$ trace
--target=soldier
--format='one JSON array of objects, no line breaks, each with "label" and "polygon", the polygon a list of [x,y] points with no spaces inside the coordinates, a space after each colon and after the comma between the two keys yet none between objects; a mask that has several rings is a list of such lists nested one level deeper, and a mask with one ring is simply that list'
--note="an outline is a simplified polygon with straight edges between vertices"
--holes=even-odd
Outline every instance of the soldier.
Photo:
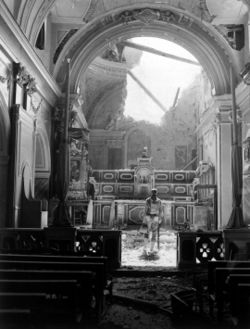
[{"label": "soldier", "polygon": [[146,199],[145,204],[145,212],[144,223],[142,224],[146,225],[147,229],[147,233],[144,234],[144,239],[145,243],[144,245],[144,249],[148,254],[147,250],[148,244],[150,244],[150,248],[149,253],[153,253],[159,227],[162,221],[163,211],[162,204],[161,200],[157,197],[157,190],[156,188],[152,188],[151,192],[151,196]]}]

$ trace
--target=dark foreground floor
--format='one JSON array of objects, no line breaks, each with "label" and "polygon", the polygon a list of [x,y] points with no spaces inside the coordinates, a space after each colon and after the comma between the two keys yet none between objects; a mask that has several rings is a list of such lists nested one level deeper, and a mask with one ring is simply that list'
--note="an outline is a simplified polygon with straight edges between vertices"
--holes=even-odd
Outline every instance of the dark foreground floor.
[{"label": "dark foreground floor", "polygon": [[0,329],[104,329],[206,329],[228,329],[232,328],[245,329],[250,329],[250,315],[247,315],[242,323],[238,323],[226,313],[222,322],[217,322],[216,317],[212,318],[208,315],[208,306],[206,300],[204,300],[204,310],[202,313],[196,310],[190,312],[186,314],[179,313],[173,314],[173,310],[171,306],[171,294],[187,288],[191,287],[193,282],[193,275],[185,275],[172,272],[158,272],[154,269],[153,273],[143,271],[138,276],[138,272],[120,272],[117,277],[114,277],[114,294],[113,298],[108,300],[105,314],[98,321],[89,315],[79,323],[64,315],[53,317],[50,315],[40,314],[35,317],[28,315],[14,318],[10,316],[4,318],[0,317]]}]

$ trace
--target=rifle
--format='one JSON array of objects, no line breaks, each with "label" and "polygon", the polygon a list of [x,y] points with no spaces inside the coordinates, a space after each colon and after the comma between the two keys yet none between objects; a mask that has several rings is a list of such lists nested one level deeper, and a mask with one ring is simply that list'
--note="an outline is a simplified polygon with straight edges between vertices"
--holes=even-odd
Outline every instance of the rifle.
[{"label": "rifle", "polygon": [[158,223],[157,234],[157,247],[159,251],[160,248],[160,223]]}]

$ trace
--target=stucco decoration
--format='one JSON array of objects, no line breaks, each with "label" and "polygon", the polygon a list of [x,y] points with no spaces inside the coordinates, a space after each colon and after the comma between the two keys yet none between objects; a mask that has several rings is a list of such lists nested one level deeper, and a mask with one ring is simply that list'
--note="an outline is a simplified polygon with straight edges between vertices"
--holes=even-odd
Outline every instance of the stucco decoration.
[{"label": "stucco decoration", "polygon": [[36,83],[34,78],[30,76],[26,70],[23,66],[19,66],[19,67],[16,79],[18,84],[23,88],[25,88],[26,91],[28,95],[32,95],[33,93],[37,92]]}]

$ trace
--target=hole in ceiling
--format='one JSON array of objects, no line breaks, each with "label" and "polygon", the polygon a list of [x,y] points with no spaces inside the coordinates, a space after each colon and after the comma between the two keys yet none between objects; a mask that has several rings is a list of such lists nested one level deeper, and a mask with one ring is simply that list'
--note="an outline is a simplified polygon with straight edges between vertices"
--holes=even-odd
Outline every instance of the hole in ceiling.
[{"label": "hole in ceiling", "polygon": [[[136,58],[136,64],[130,71],[127,77],[127,95],[125,103],[125,116],[130,117],[137,121],[144,120],[156,124],[160,124],[165,112],[172,107],[176,97],[178,88],[180,88],[179,98],[181,96],[181,92],[193,83],[197,75],[201,73],[201,66],[194,65],[183,61],[165,57],[154,54],[148,51],[142,51],[139,62]],[[158,38],[141,37],[139,38],[134,38],[128,41],[138,45],[144,46],[169,54],[197,62],[194,56],[182,47],[172,42]]]}]

